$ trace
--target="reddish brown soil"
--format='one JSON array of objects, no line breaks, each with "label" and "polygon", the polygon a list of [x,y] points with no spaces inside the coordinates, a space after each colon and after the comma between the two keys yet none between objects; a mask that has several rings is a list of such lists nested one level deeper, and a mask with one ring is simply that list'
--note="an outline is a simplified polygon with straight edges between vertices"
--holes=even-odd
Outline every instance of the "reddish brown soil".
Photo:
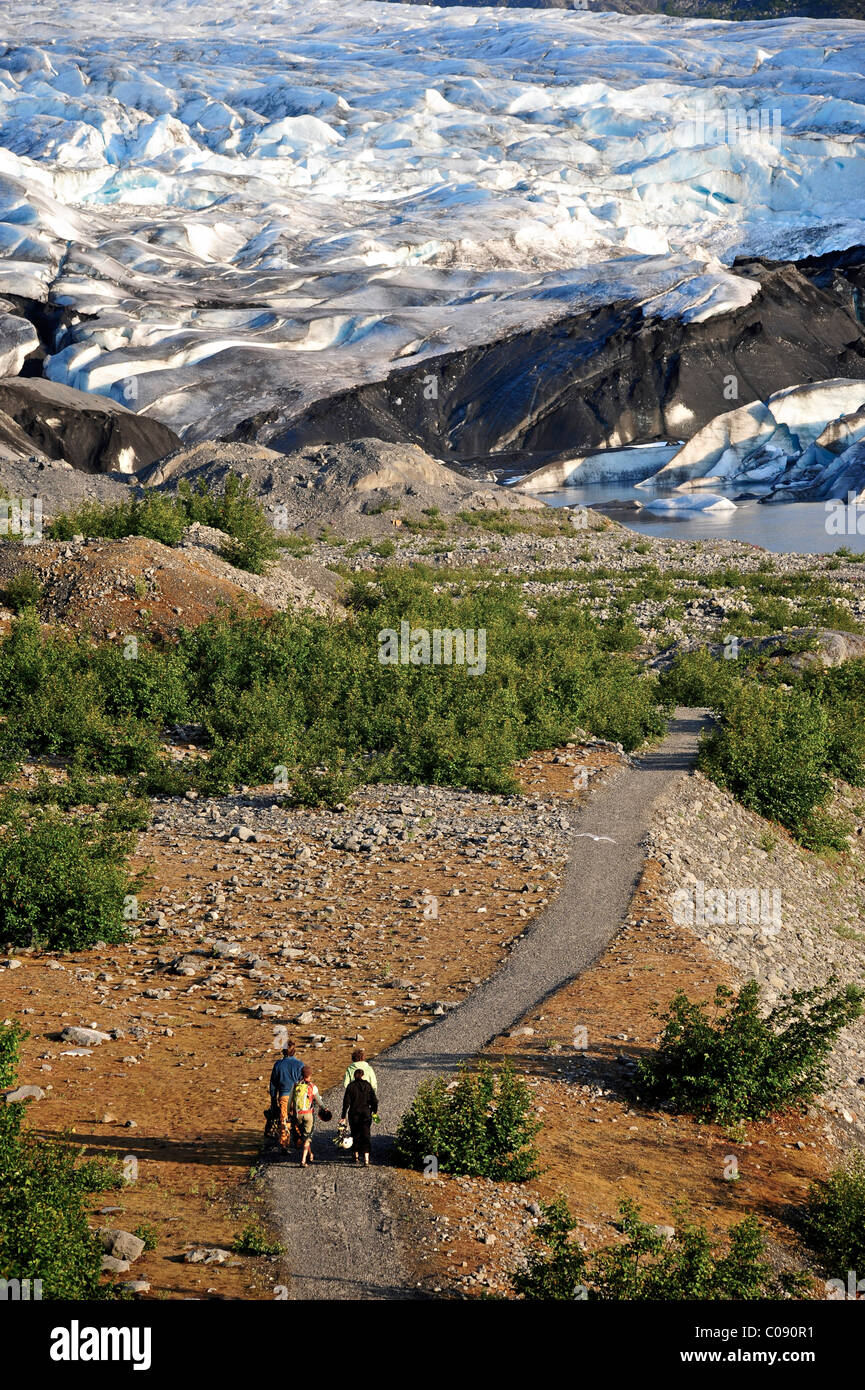
[{"label": "reddish brown soil", "polygon": [[[614,1241],[617,1204],[627,1196],[640,1204],[645,1220],[677,1226],[686,1214],[716,1236],[751,1212],[765,1225],[780,1263],[802,1263],[803,1253],[789,1224],[789,1208],[800,1204],[812,1180],[823,1175],[837,1158],[836,1140],[825,1112],[787,1114],[772,1122],[750,1123],[738,1132],[646,1107],[622,1081],[625,1071],[616,1057],[638,1057],[657,1039],[660,1025],[656,1015],[680,988],[692,998],[711,998],[717,985],[734,983],[729,973],[687,928],[674,925],[659,900],[660,866],[649,861],[633,902],[630,920],[598,963],[521,1021],[534,1035],[502,1037],[486,1051],[494,1062],[507,1058],[531,1081],[543,1127],[537,1139],[544,1173],[521,1188],[508,1187],[523,1204],[564,1195],[578,1220],[580,1240],[590,1249]],[[478,1193],[457,1179],[404,1173],[400,1179],[417,1208],[448,1216],[455,1238],[418,1266],[417,1276],[426,1286],[453,1287],[448,1270],[493,1272],[490,1287],[504,1293],[518,1248],[501,1238],[490,1251],[468,1229],[478,1212]],[[561,1078],[578,1057],[585,1072],[573,1083]],[[585,1027],[588,1046],[578,1054],[574,1048],[575,1029]],[[582,1085],[614,1090],[609,1097],[583,1093]],[[738,1163],[739,1180],[725,1179],[731,1156]]]}]

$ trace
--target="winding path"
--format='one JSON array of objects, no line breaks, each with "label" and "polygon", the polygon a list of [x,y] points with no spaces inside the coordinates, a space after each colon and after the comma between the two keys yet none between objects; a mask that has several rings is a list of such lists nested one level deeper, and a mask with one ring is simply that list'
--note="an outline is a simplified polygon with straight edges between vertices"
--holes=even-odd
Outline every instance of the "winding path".
[{"label": "winding path", "polygon": [[[374,1158],[386,1150],[400,1118],[423,1078],[453,1071],[598,958],[623,922],[644,864],[643,845],[654,807],[679,777],[693,769],[699,736],[708,721],[704,711],[678,709],[661,744],[610,779],[573,812],[572,851],[558,897],[522,935],[499,970],[451,1013],[408,1036],[374,1060],[379,1087],[381,1123],[374,1132]],[[279,1226],[291,1274],[289,1297],[296,1299],[383,1299],[416,1297],[405,1278],[399,1255],[399,1209],[392,1173],[386,1166],[359,1170],[322,1143],[313,1169],[301,1171],[296,1162],[268,1164],[264,1179],[271,1210]],[[335,1114],[341,1107],[341,1088],[326,1097]]]}]

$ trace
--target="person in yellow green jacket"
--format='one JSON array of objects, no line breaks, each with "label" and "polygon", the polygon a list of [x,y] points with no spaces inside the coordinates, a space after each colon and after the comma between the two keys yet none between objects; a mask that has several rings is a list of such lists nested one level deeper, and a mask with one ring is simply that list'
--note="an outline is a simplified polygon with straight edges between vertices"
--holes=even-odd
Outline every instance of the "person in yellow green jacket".
[{"label": "person in yellow green jacket", "polygon": [[359,1066],[363,1068],[364,1079],[368,1081],[375,1092],[378,1088],[376,1076],[372,1067],[365,1059],[365,1050],[357,1047],[352,1053],[352,1060],[345,1072],[342,1089],[346,1090],[350,1085]]}]

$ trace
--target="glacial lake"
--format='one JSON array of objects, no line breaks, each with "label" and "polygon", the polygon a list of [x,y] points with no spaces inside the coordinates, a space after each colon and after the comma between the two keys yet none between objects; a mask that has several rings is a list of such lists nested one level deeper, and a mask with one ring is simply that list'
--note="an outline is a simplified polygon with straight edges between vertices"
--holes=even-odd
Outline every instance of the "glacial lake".
[{"label": "glacial lake", "polygon": [[[608,512],[612,517],[634,531],[652,536],[692,540],[703,539],[736,540],[755,544],[773,552],[830,553],[843,546],[856,553],[865,553],[865,507],[849,508],[836,504],[840,511],[832,516],[824,502],[809,502],[769,505],[750,500],[736,503],[736,511],[690,512],[675,516],[625,509]],[[645,506],[654,497],[677,494],[655,492],[616,483],[588,485],[535,495],[551,506],[590,506],[602,503],[606,506],[616,500],[636,500]],[[836,535],[839,514],[846,533]],[[827,532],[827,523],[831,519],[834,533]]]}]

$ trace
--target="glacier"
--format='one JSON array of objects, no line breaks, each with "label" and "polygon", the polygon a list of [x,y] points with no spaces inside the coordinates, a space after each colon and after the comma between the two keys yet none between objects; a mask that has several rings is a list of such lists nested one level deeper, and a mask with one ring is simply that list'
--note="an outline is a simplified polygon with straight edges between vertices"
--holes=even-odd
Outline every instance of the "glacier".
[{"label": "glacier", "polygon": [[[434,8],[393,4],[284,0],[263,4],[169,0],[126,7],[87,0],[5,0],[0,57],[0,313],[14,316],[24,302],[51,305],[58,322],[43,369],[52,381],[110,397],[159,420],[189,441],[229,433],[254,414],[278,428],[323,396],[382,379],[396,367],[421,363],[615,300],[639,304],[644,315],[701,323],[749,302],[759,287],[732,267],[737,255],[785,259],[821,254],[865,242],[865,23],[794,19],[742,24],[566,11]],[[12,367],[27,334],[6,324]]]}]

